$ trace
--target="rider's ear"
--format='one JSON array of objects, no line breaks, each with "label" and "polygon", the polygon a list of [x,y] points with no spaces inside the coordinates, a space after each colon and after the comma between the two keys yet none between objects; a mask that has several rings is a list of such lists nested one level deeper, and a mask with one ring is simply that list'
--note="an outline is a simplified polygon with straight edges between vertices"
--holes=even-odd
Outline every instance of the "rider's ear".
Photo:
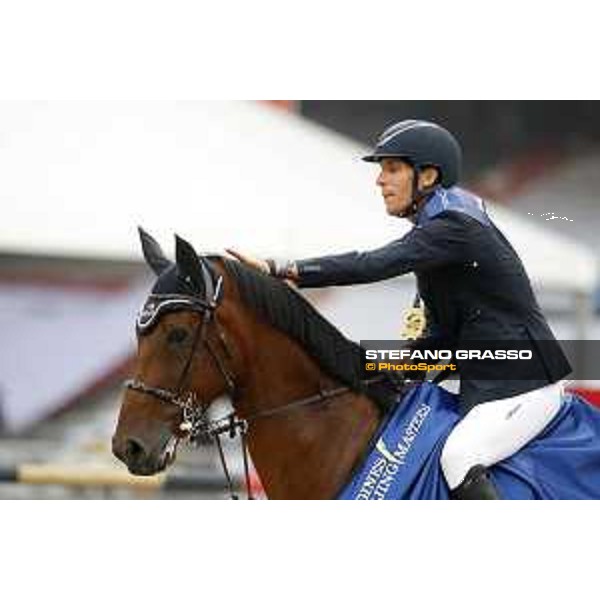
[{"label": "rider's ear", "polygon": [[153,271],[158,277],[161,273],[172,264],[166,257],[157,241],[142,228],[138,226],[141,243],[144,256],[147,262]]},{"label": "rider's ear", "polygon": [[425,190],[434,186],[441,178],[439,169],[431,166],[427,166],[420,170],[419,175],[419,187],[421,190]]}]

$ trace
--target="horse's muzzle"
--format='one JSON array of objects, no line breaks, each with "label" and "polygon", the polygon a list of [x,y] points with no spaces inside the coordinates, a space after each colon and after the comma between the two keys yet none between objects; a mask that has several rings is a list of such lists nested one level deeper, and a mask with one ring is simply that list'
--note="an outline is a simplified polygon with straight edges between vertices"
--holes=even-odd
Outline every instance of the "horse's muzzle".
[{"label": "horse's muzzle", "polygon": [[132,437],[120,440],[115,437],[113,440],[113,454],[126,465],[131,474],[145,476],[153,475],[163,470],[172,463],[175,457],[176,443],[176,438],[169,438],[166,443],[162,445],[159,452],[149,450],[140,438]]}]

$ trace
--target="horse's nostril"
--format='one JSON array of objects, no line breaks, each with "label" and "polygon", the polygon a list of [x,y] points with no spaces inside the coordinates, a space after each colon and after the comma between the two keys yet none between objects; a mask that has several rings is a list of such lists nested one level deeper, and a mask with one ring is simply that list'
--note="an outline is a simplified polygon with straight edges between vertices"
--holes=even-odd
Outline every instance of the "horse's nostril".
[{"label": "horse's nostril", "polygon": [[125,453],[128,460],[135,461],[140,460],[144,456],[145,452],[143,446],[137,440],[133,439],[127,439]]}]

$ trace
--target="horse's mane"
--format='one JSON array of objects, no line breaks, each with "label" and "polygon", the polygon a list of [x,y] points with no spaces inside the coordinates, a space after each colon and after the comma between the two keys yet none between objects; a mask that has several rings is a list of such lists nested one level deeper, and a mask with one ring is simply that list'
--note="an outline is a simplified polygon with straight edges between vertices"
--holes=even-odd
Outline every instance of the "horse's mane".
[{"label": "horse's mane", "polygon": [[[220,261],[235,283],[242,301],[262,319],[297,342],[319,365],[327,374],[356,392],[364,394],[374,400],[385,413],[403,386],[403,378],[393,373],[378,373],[363,370],[364,349],[344,336],[335,326],[328,321],[296,290],[279,280],[241,263],[219,255],[202,255],[210,263],[215,260]],[[152,294],[171,294],[196,295],[205,291],[196,289],[177,263],[173,263],[160,274],[152,289]]]},{"label": "horse's mane", "polygon": [[[370,374],[363,369],[364,349],[358,344],[348,339],[331,323],[327,320],[298,292],[290,286],[275,278],[263,274],[255,269],[224,257],[219,257],[228,273],[234,280],[237,285],[242,301],[267,322],[299,343],[327,374],[356,391],[365,394],[378,402],[379,407],[388,408],[387,397],[392,393],[396,393],[402,382],[401,378],[385,377],[388,381],[384,395],[380,385],[365,385],[364,381]],[[395,383],[390,389],[389,382]]]}]

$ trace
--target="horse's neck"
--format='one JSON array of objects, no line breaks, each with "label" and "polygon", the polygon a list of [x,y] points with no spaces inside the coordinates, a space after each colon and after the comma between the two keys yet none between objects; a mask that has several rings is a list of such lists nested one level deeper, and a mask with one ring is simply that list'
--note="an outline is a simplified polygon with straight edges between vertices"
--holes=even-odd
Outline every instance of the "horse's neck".
[{"label": "horse's neck", "polygon": [[[269,498],[331,498],[343,485],[375,432],[380,420],[379,412],[370,399],[354,392],[348,392],[328,400],[287,410],[270,417],[258,418],[249,425],[249,445],[252,458]],[[236,408],[242,417],[283,406],[318,393],[320,389],[339,387],[339,383],[326,376],[297,343],[278,331],[251,318],[247,318],[244,327],[246,369],[241,387],[242,393],[236,401]]]}]

